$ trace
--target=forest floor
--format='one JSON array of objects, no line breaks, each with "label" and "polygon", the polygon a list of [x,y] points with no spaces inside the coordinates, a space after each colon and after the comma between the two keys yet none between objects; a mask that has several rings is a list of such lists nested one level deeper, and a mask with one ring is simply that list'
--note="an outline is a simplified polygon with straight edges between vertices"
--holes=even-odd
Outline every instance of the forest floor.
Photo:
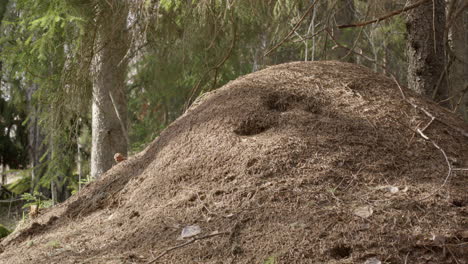
[{"label": "forest floor", "polygon": [[24,224],[0,243],[0,263],[206,263],[368,263],[445,263],[468,264],[468,214],[467,171],[458,170],[468,167],[468,126],[455,115],[399,86],[391,79],[360,66],[336,62],[298,62],[275,66],[240,78],[198,99],[187,112],[172,124],[142,152],[116,165],[97,181],[91,183],[64,203],[41,213],[38,217]]}]

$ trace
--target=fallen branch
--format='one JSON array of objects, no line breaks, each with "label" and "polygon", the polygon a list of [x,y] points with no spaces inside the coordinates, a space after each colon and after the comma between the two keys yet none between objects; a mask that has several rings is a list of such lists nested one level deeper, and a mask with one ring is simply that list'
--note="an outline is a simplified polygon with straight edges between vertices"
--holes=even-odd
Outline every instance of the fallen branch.
[{"label": "fallen branch", "polygon": [[220,235],[231,234],[228,232],[217,232],[207,235],[193,238],[183,243],[173,247],[167,249],[160,254],[152,260],[148,262],[147,263],[147,264],[151,264],[156,262],[159,259],[171,251],[186,246],[195,242],[195,241],[209,238]]},{"label": "fallen branch", "polygon": [[430,1],[428,0],[421,0],[421,1],[403,8],[402,9],[393,11],[383,16],[376,19],[371,20],[363,22],[352,24],[341,25],[337,26],[337,28],[342,29],[344,28],[357,27],[365,26],[374,23],[379,22],[386,19],[399,14],[415,8],[426,2]]}]

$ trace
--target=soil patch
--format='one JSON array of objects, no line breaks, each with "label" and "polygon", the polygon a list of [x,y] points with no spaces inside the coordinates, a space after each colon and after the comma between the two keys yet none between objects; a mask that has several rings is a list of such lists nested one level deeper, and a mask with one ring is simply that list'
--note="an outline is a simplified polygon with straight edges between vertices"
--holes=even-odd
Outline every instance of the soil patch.
[{"label": "soil patch", "polygon": [[[0,263],[327,263],[376,263],[377,259],[384,263],[468,263],[468,215],[467,172],[456,169],[468,167],[468,126],[453,114],[403,88],[406,100],[393,80],[356,65],[332,61],[328,62],[297,62],[275,66],[240,78],[200,98],[187,112],[171,125],[144,151],[119,164],[64,203],[45,212],[0,243]],[[201,233],[185,239],[179,237],[186,226],[198,226]],[[433,122],[427,113],[436,117]]]}]

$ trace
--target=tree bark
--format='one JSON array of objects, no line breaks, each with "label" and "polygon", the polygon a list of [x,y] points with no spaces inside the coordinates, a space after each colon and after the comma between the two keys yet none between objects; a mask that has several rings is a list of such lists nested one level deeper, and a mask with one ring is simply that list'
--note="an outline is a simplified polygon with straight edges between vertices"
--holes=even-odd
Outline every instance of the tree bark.
[{"label": "tree bark", "polygon": [[127,155],[127,102],[125,90],[125,82],[127,63],[125,56],[128,49],[128,36],[126,28],[127,23],[128,8],[123,1],[113,0],[115,1],[98,1],[99,8],[97,21],[98,27],[95,50],[93,81],[92,127],[91,175],[94,179],[98,178],[114,164],[113,156],[117,152]]},{"label": "tree bark", "polygon": [[1,181],[0,186],[2,185],[6,185],[7,183],[7,176],[5,172],[3,161],[4,160],[0,160],[0,165]]},{"label": "tree bark", "polygon": [[[408,12],[406,24],[408,37],[407,41],[408,63],[408,84],[409,88],[420,94],[422,94],[440,101],[448,98],[446,82],[442,81],[441,77],[444,72],[446,62],[445,56],[444,32],[446,19],[445,14],[445,4],[444,0],[436,0],[427,2],[416,8]],[[407,4],[414,4],[419,0],[412,0]]]},{"label": "tree bark", "polygon": [[77,159],[76,163],[77,161],[76,167],[77,165],[78,179],[78,190],[81,190],[81,186],[83,178],[83,174],[82,163],[83,163],[82,159],[82,150],[83,146],[80,142],[80,138],[78,136],[77,138]]},{"label": "tree bark", "polygon": [[[457,109],[458,113],[463,117],[465,121],[468,121],[468,94],[465,90],[468,85],[468,67],[466,63],[468,63],[468,10],[465,9],[452,23],[449,33],[449,40],[452,58],[452,66],[449,75],[450,94],[452,99],[451,102],[452,106]],[[451,3],[456,5],[452,7],[455,11],[462,7],[465,1],[455,1]]]},{"label": "tree bark", "polygon": [[42,165],[40,159],[45,154],[46,150],[44,144],[44,136],[38,123],[38,114],[39,110],[33,105],[32,99],[34,92],[38,90],[38,86],[35,84],[31,84],[27,89],[27,101],[29,117],[28,128],[28,146],[29,166],[31,169],[31,194],[36,190],[36,186],[42,176],[45,169]]},{"label": "tree bark", "polygon": [[[5,0],[0,3],[0,27],[2,23],[4,15],[5,15],[9,0]],[[7,182],[7,176],[8,175],[4,174],[4,163],[3,158],[0,159],[0,163],[1,171],[0,169],[1,177],[1,185],[5,185]],[[4,75],[1,73],[2,71],[2,62],[0,61],[0,76]],[[0,51],[1,53],[1,48]]]}]

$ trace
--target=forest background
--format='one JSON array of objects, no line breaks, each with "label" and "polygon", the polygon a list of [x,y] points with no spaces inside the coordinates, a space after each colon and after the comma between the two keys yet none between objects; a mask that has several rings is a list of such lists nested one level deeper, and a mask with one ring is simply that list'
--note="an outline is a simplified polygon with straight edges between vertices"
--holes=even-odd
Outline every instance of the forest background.
[{"label": "forest background", "polygon": [[[114,154],[118,152],[126,156],[140,151],[185,110],[201,94],[213,90],[238,77],[277,64],[291,61],[340,60],[360,64],[396,79],[401,83],[437,102],[468,121],[468,10],[468,2],[463,0],[368,0],[149,0],[0,0],[0,151],[2,198],[6,200],[26,194],[56,203],[66,199],[88,182],[97,178],[114,164]],[[10,178],[20,179],[11,183],[6,182]]]}]

